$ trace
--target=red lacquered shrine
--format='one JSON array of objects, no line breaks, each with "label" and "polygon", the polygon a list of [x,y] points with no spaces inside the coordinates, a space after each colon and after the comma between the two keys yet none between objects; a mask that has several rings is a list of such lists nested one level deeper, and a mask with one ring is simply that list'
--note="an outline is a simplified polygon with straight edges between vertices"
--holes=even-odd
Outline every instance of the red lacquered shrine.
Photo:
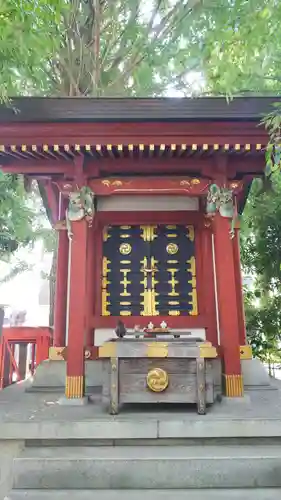
[{"label": "red lacquered shrine", "polygon": [[98,347],[113,336],[118,321],[122,320],[128,330],[140,331],[150,325],[150,329],[167,327],[175,334],[185,332],[200,337],[217,348],[221,360],[225,392],[230,397],[243,396],[241,360],[251,356],[250,348],[246,344],[241,278],[238,213],[242,211],[253,178],[262,174],[264,167],[264,149],[267,143],[266,133],[258,124],[263,113],[269,111],[273,98],[236,98],[229,104],[222,98],[178,99],[151,99],[22,98],[13,100],[12,107],[0,107],[0,144],[1,167],[6,172],[23,174],[38,179],[47,196],[55,228],[59,231],[53,347],[50,352],[53,359],[65,359],[67,364],[66,393],[67,398],[81,398],[84,393],[84,359],[95,360],[98,356]]}]

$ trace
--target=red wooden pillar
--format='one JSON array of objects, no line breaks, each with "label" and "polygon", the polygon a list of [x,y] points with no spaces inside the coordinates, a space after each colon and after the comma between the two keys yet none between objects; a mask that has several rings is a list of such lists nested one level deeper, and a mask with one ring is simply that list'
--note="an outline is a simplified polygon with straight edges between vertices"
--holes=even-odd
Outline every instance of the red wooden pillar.
[{"label": "red wooden pillar", "polygon": [[95,283],[94,278],[94,252],[95,248],[94,233],[94,227],[89,229],[87,245],[87,281],[86,286],[87,304],[86,325],[86,329],[85,346],[90,347],[94,346],[93,324],[93,320],[94,288]]},{"label": "red wooden pillar", "polygon": [[67,231],[60,229],[58,237],[58,247],[57,262],[55,299],[54,310],[54,340],[53,342],[54,346],[59,347],[65,346],[66,322],[67,291],[68,271],[68,254],[69,244]]},{"label": "red wooden pillar", "polygon": [[240,237],[239,235],[240,231],[238,227],[235,231],[235,237],[233,241],[234,262],[235,270],[236,291],[238,308],[239,335],[240,345],[242,346],[246,344],[246,330],[244,308],[243,292],[241,271],[240,246]]},{"label": "red wooden pillar", "polygon": [[239,331],[238,308],[242,305],[237,302],[236,283],[236,274],[234,256],[234,241],[230,235],[230,220],[217,214],[213,222],[214,232],[214,239],[216,270],[216,275],[218,298],[218,308],[220,332],[220,340],[221,350],[223,357],[223,372],[225,391],[227,397],[239,397],[243,396],[243,380],[241,372]]},{"label": "red wooden pillar", "polygon": [[202,232],[201,246],[202,245],[201,255],[203,267],[204,285],[203,289],[204,293],[204,312],[207,318],[207,329],[206,340],[210,342],[214,345],[218,345],[216,317],[216,306],[215,293],[214,278],[213,255],[212,240],[211,221],[206,218]]},{"label": "red wooden pillar", "polygon": [[87,304],[86,290],[87,282],[87,237],[88,227],[85,219],[71,224],[73,234],[71,244],[71,254],[69,284],[69,319],[68,334],[66,386],[65,393],[67,398],[82,398],[84,395],[84,351],[86,326]]}]

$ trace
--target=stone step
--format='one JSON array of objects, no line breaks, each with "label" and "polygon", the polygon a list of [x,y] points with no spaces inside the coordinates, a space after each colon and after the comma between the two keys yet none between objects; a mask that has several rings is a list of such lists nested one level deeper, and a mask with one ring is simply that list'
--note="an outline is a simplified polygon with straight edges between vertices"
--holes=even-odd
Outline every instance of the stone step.
[{"label": "stone step", "polygon": [[[145,494],[149,500],[169,500],[173,497],[173,500],[262,500],[280,500],[281,496],[281,489],[273,489],[220,489],[186,490],[146,490]],[[16,490],[9,495],[3,500],[70,500],[93,500],[93,490],[27,490]],[[94,493],[95,500],[143,500],[144,490],[96,490]]]},{"label": "stone step", "polygon": [[85,447],[66,447],[26,448],[20,457],[14,460],[14,489],[69,489],[73,490],[82,489],[185,489],[216,488],[281,488],[281,446],[269,445],[243,446],[209,446],[179,446],[163,447],[159,446]]}]

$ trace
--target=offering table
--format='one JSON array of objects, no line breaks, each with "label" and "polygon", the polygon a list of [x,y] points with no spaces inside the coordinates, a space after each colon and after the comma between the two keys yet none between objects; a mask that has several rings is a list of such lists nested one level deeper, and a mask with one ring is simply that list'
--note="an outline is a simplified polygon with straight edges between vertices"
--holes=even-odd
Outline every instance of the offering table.
[{"label": "offering table", "polygon": [[103,359],[103,401],[109,405],[110,414],[118,414],[120,404],[129,403],[192,403],[197,405],[198,414],[206,414],[206,405],[214,402],[213,360],[217,357],[217,350],[211,343],[203,342],[198,339],[192,338],[184,340],[171,338],[165,341],[154,339],[123,338],[107,342],[99,348],[99,357]]}]

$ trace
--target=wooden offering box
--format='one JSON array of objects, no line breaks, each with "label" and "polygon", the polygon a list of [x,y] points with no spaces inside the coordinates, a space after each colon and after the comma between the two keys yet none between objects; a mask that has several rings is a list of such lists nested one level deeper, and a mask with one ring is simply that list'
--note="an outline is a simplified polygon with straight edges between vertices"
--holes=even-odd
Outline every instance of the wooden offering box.
[{"label": "wooden offering box", "polygon": [[198,414],[205,414],[207,404],[213,404],[214,398],[213,359],[217,357],[216,348],[210,343],[203,343],[193,338],[184,340],[171,338],[166,341],[151,339],[120,339],[108,342],[99,348],[99,357],[103,359],[103,401],[108,405],[110,414],[118,414],[119,406],[125,403],[193,403],[197,405]]}]

